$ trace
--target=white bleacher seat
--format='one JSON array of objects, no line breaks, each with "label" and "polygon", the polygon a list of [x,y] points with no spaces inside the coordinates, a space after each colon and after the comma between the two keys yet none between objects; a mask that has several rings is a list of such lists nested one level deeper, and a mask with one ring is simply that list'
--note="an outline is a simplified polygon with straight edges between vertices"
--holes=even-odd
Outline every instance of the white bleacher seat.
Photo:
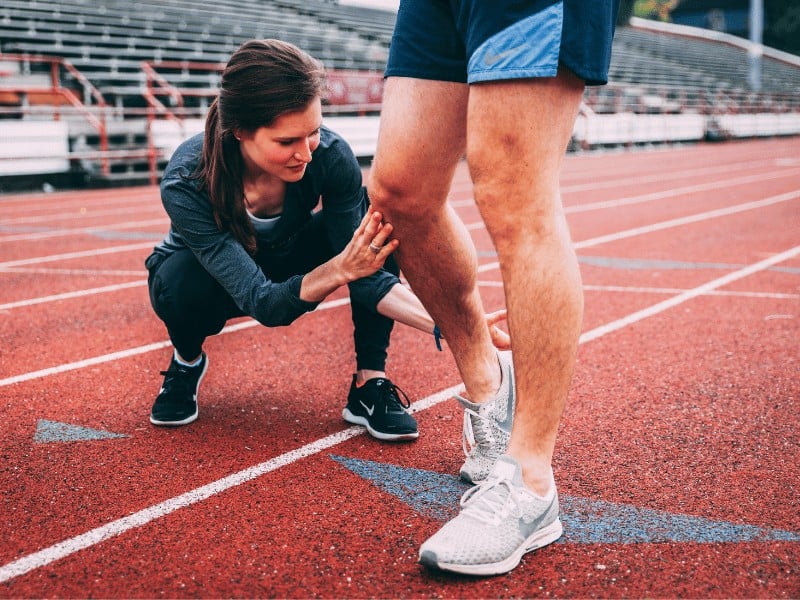
[{"label": "white bleacher seat", "polygon": [[3,121],[3,134],[0,138],[0,176],[10,176],[67,172],[70,167],[68,156],[68,124],[62,121],[48,122],[14,121]]}]

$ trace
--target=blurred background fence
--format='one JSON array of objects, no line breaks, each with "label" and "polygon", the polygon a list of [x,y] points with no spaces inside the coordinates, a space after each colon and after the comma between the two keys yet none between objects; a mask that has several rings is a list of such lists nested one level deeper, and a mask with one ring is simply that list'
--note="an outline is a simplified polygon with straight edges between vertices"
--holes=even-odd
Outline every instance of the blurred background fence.
[{"label": "blurred background fence", "polygon": [[[339,4],[328,0],[140,0],[3,0],[0,19],[0,190],[54,186],[67,187],[156,183],[173,150],[184,139],[202,130],[205,114],[217,91],[220,73],[231,53],[246,39],[273,37],[293,42],[323,61],[329,71],[329,93],[324,109],[326,123],[344,135],[364,161],[372,156],[377,136],[384,68],[395,18],[391,11]],[[609,86],[587,89],[569,150],[586,151],[615,147],[800,134],[800,58],[729,34],[633,17],[619,28],[615,38]],[[754,86],[750,67],[754,54],[759,57],[758,83]]]}]

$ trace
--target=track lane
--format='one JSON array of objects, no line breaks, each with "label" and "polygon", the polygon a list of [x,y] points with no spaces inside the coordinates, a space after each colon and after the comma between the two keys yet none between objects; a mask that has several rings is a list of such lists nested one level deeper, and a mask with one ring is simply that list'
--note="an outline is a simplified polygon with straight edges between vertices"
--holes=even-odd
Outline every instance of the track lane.
[{"label": "track lane", "polygon": [[[580,251],[600,245],[606,245],[613,253],[614,243],[631,238],[640,238],[644,235],[678,228],[685,231],[686,226],[705,226],[705,221],[719,218],[732,219],[741,213],[745,214],[755,210],[764,210],[768,207],[788,203],[800,206],[800,191],[783,194],[744,204],[668,220],[641,228],[636,228],[590,239],[577,241],[575,245]],[[82,319],[73,319],[62,325],[53,325],[41,328],[58,336],[68,332],[70,327],[81,329],[98,325],[102,328],[104,313],[112,320],[128,320],[136,317],[147,320],[149,315],[146,296],[141,290],[137,290],[141,303],[138,310],[135,301],[129,312],[118,311],[115,305],[108,303],[104,297],[91,297],[80,302],[88,305],[91,318],[86,320],[85,325]],[[669,255],[681,259],[676,254],[680,248],[696,248],[699,239],[701,244],[704,236],[700,234],[687,234],[692,238],[684,242],[679,239],[680,234],[670,232],[668,242]],[[110,332],[117,332],[124,339],[126,329],[117,323],[90,337],[105,345]],[[19,340],[28,326],[29,319],[15,321],[24,327],[15,334],[13,329],[3,334],[9,337],[9,342],[19,344]],[[654,248],[661,248],[648,237],[644,242],[648,245],[646,252],[638,256],[651,257]],[[476,240],[477,248],[491,248],[491,244],[484,232],[484,241]],[[749,231],[749,224],[743,221],[739,228],[743,232]],[[34,351],[47,341],[40,338]],[[14,376],[10,375],[0,379],[0,385],[6,380]],[[21,358],[24,363],[28,357],[23,351]],[[44,306],[38,306],[38,313],[42,313]],[[50,347],[57,348],[58,344],[46,344]],[[690,271],[690,276],[701,276]],[[737,232],[734,224],[732,231]],[[745,233],[737,234],[740,238]],[[709,261],[716,258],[709,256]],[[789,208],[793,212],[797,211],[793,208]],[[634,245],[642,241],[638,240]]]},{"label": "track lane", "polygon": [[[800,254],[800,246],[786,251],[783,255],[777,255],[773,258],[761,262],[708,283],[673,299],[655,305],[648,310],[624,319],[616,325],[608,326],[590,331],[582,337],[582,342],[585,343],[606,335],[610,333],[624,328],[641,320],[660,313],[699,296],[703,289],[714,289],[736,279],[745,277],[780,261],[785,257],[792,257]],[[197,496],[198,501],[206,497],[204,492],[189,493],[190,498]],[[121,519],[124,526],[122,531],[128,529],[129,519]],[[6,572],[12,574],[16,572],[15,566],[7,567]],[[139,526],[139,521],[135,519],[131,522],[133,526]],[[76,547],[79,549],[83,543],[80,537]],[[94,540],[98,534],[91,534],[88,539]],[[39,558],[38,561],[33,559],[32,564],[36,565],[43,559]],[[105,533],[98,539],[106,539]],[[179,503],[179,508],[186,505],[184,503]],[[250,479],[245,477],[244,482]],[[115,531],[114,527],[110,528]]]},{"label": "track lane", "polygon": [[[720,577],[719,570],[711,570],[711,576],[703,576],[704,571],[707,575],[710,570],[695,566],[711,559],[715,560],[714,565],[725,564],[725,561],[737,561],[737,557],[753,557],[754,553],[761,557],[766,550],[772,556],[781,558],[787,565],[786,560],[796,560],[796,547],[790,544],[748,545],[749,544],[715,546],[711,555],[703,548],[694,548],[690,545],[668,546],[659,545],[641,548],[633,556],[629,550],[604,547],[592,549],[592,556],[601,556],[606,566],[605,572],[596,569],[590,560],[586,561],[586,549],[581,547],[570,549],[570,546],[555,548],[551,551],[538,553],[526,560],[528,564],[507,578],[478,583],[469,583],[421,573],[415,562],[414,552],[407,556],[391,549],[381,554],[375,555],[376,539],[358,537],[354,540],[351,535],[352,521],[347,525],[347,519],[342,520],[339,510],[342,504],[336,502],[329,496],[331,488],[341,490],[340,477],[344,477],[348,489],[352,486],[361,493],[345,497],[354,503],[374,493],[370,487],[356,479],[354,484],[352,475],[342,474],[333,468],[328,458],[321,453],[315,457],[307,459],[291,468],[287,467],[286,478],[291,481],[290,475],[297,473],[305,475],[305,486],[297,490],[300,494],[299,498],[287,496],[285,486],[281,483],[287,480],[277,472],[266,476],[258,481],[269,487],[245,484],[229,491],[216,499],[223,503],[217,509],[211,510],[207,501],[190,510],[177,512],[140,530],[134,530],[115,539],[114,543],[108,542],[79,553],[49,567],[45,567],[12,582],[19,590],[30,584],[30,590],[47,589],[36,586],[57,581],[60,589],[71,589],[71,581],[85,582],[86,572],[98,580],[92,589],[107,590],[107,595],[114,595],[115,586],[123,582],[128,584],[127,589],[135,595],[136,590],[140,590],[139,595],[150,596],[156,589],[171,589],[175,595],[208,595],[208,589],[220,589],[220,595],[228,595],[227,590],[249,589],[254,590],[266,591],[273,590],[277,596],[283,589],[290,593],[299,589],[306,590],[311,594],[332,595],[328,590],[341,590],[344,596],[344,590],[352,588],[345,587],[347,574],[353,574],[370,583],[370,595],[375,590],[385,590],[388,595],[394,589],[394,595],[401,594],[409,595],[429,593],[433,584],[441,593],[455,597],[495,596],[503,594],[531,595],[531,575],[542,585],[544,589],[554,593],[561,589],[561,594],[584,595],[575,588],[591,596],[593,590],[606,590],[601,595],[608,595],[614,589],[614,585],[606,575],[613,573],[619,577],[618,581],[622,590],[623,581],[626,590],[645,590],[641,593],[646,595],[654,590],[661,590],[667,593],[669,589],[703,590],[713,589],[711,580],[715,578],[731,586],[727,589],[762,590],[767,589],[754,583],[753,573],[761,573],[773,563],[766,562],[767,567],[759,566],[749,567],[758,561],[753,561],[735,573]],[[597,442],[604,432],[602,424],[594,421],[597,417],[597,395],[596,390],[599,386],[606,394],[608,389],[617,389],[617,384],[624,390],[648,390],[648,386],[659,392],[669,388],[668,383],[679,383],[687,378],[686,372],[673,371],[671,367],[667,369],[666,383],[662,384],[657,379],[640,379],[633,377],[620,381],[613,368],[632,356],[642,352],[642,340],[648,341],[645,347],[656,346],[652,363],[643,366],[634,361],[633,369],[638,366],[640,372],[651,372],[663,378],[665,366],[684,362],[681,358],[687,338],[676,331],[673,320],[667,320],[671,325],[668,331],[675,335],[671,343],[674,348],[667,344],[660,345],[655,343],[660,340],[659,333],[664,333],[664,325],[656,323],[662,319],[657,317],[649,321],[643,321],[613,332],[582,346],[581,353],[581,364],[579,368],[578,393],[583,389],[579,373],[583,372],[584,357],[590,349],[598,348],[598,361],[611,371],[600,376],[597,386],[590,386],[591,391],[587,396],[586,406],[568,416],[575,418],[564,426],[565,435],[572,430],[576,433],[562,442],[563,447],[559,451],[559,455],[564,456],[564,461],[575,459],[575,469],[570,471],[565,463],[563,468],[574,477],[579,475],[597,478],[608,470],[609,464],[586,462]],[[255,427],[241,426],[251,419],[258,424],[268,423],[276,425],[279,430],[298,436],[295,442],[305,440],[307,435],[316,436],[320,435],[320,421],[329,423],[323,427],[330,426],[334,432],[343,426],[338,419],[337,410],[340,410],[340,397],[330,391],[331,386],[341,384],[326,381],[315,382],[309,387],[304,379],[299,383],[294,383],[299,379],[289,366],[285,365],[280,366],[269,364],[275,367],[275,372],[270,371],[270,375],[281,378],[281,390],[289,390],[285,397],[290,404],[307,401],[309,391],[323,397],[299,415],[298,423],[292,424],[286,416],[277,419],[276,414],[281,412],[282,405],[275,401],[275,386],[268,390],[262,390],[252,387],[243,390],[242,396],[254,395],[256,401],[272,400],[279,410],[273,410],[269,406],[269,413],[264,406],[260,409],[253,405],[245,406],[246,410],[255,410],[238,424],[238,428],[230,425],[230,433],[217,440],[225,449],[220,455],[213,454],[227,468],[233,467],[230,463],[224,464],[225,459],[230,460],[229,454],[237,454],[235,460],[239,460],[243,454],[245,460],[252,456],[253,449],[247,450],[241,444],[242,440],[240,436],[246,436],[246,444],[256,440],[262,445],[256,447],[261,451],[273,455],[278,449],[274,447],[281,444],[286,440],[259,439],[260,431]],[[208,439],[208,434],[212,431],[216,433],[223,423],[230,423],[231,416],[235,414],[234,409],[239,407],[236,400],[224,397],[230,388],[229,374],[252,368],[253,365],[241,364],[241,357],[248,355],[248,349],[263,348],[265,335],[259,335],[258,328],[246,328],[235,335],[217,339],[216,343],[220,344],[220,348],[215,348],[215,356],[224,352],[230,350],[229,358],[217,369],[218,361],[213,363],[217,374],[213,377],[209,374],[208,389],[214,399],[210,408],[209,421],[214,426],[210,429],[204,428],[201,435],[185,436],[184,443],[189,440],[198,446],[187,451],[178,444],[163,445],[164,440],[179,437],[184,438],[183,434],[176,437],[175,431],[157,443],[164,452],[164,457],[181,456],[182,449],[187,455],[179,465],[189,465],[196,470],[185,475],[185,485],[190,485],[200,473],[198,462],[204,451],[215,445],[212,439]],[[406,448],[389,447],[376,443],[362,436],[342,444],[342,448],[354,448],[357,452],[379,461],[385,459],[398,464],[404,457],[415,456],[425,459],[422,464],[429,468],[443,466],[443,472],[450,472],[460,464],[459,443],[460,422],[451,402],[444,401],[421,413],[420,420],[424,419],[425,427],[428,432],[424,440]],[[424,350],[429,343],[428,339],[413,332],[398,331],[399,338],[412,354],[417,354],[412,358],[403,347],[398,355],[396,367],[399,372],[412,378],[416,393],[424,393],[424,387],[441,383],[441,373],[450,373],[456,382],[454,370],[448,371],[448,364],[436,361],[437,355],[430,349]],[[385,530],[394,524],[390,517],[386,525],[387,515],[385,509],[385,499],[379,495],[378,505],[370,504],[374,519],[368,522],[384,523],[385,527],[374,533],[387,543],[396,543],[401,540],[409,548],[415,549],[419,542],[438,525],[434,522],[422,523],[419,517],[400,506],[391,505],[398,515],[407,514],[405,518],[398,517],[402,523],[411,525],[409,535],[403,536],[392,530]],[[199,549],[214,548],[221,540],[225,540],[225,549],[232,550],[228,553],[210,551],[197,563],[202,567],[191,571],[193,579],[180,580],[187,587],[172,587],[175,583],[175,575],[166,573],[155,575],[154,566],[160,564],[159,557],[167,560],[185,555],[196,557]],[[314,503],[313,507],[318,510],[318,516],[307,523],[298,523],[296,529],[276,530],[266,522],[254,521],[255,515],[262,513],[266,506],[271,507],[282,501],[278,506],[285,507],[285,519],[274,519],[277,523],[286,524],[290,515],[295,516],[308,505],[308,495],[310,491]],[[330,373],[338,373],[347,368],[349,358],[347,324],[347,311],[340,308],[330,312],[329,317],[336,311],[338,324],[331,331],[331,339],[335,341],[337,356],[328,362],[321,365],[321,370]],[[654,304],[663,300],[663,295],[643,296],[639,295],[630,303],[621,304],[609,312],[605,318],[597,318],[596,310],[614,303],[608,301],[605,294],[603,300],[597,299],[593,304],[587,296],[587,308],[591,313],[589,327],[596,326],[629,313],[644,305]],[[110,405],[97,408],[92,421],[106,425],[113,430],[120,424],[126,421],[134,428],[130,429],[121,428],[123,432],[136,431],[136,422],[141,426],[141,415],[135,413],[128,404],[120,404],[120,400],[113,400]],[[784,329],[772,330],[771,334],[762,331],[753,338],[757,342],[761,335],[770,335],[770,340],[775,339],[774,349],[768,351],[774,356],[779,357],[781,348],[788,341],[786,336],[796,331],[796,322],[788,319],[771,319],[767,321],[762,317],[762,321],[770,327],[780,327]],[[274,551],[261,547],[262,552],[257,552],[250,545],[253,539],[264,540],[275,534],[285,536],[286,540],[295,542],[307,540],[310,532],[314,532],[314,543],[306,550],[288,550],[282,546],[276,547]],[[130,483],[126,484],[122,475],[111,474],[106,486],[109,491],[113,490],[107,509],[101,509],[100,514],[109,514],[115,505],[120,508],[125,506],[124,497],[131,491]],[[780,372],[781,364],[776,358],[776,367],[766,372],[767,378],[760,378],[749,387],[740,385],[737,389],[745,391],[744,397],[751,399],[754,411],[758,406],[762,391],[769,389],[774,382],[770,379]],[[693,565],[694,577],[687,577],[680,571],[662,573],[661,580],[647,582],[648,577],[642,577],[641,573],[652,572],[652,564],[674,565],[685,559]],[[656,454],[648,460],[648,456],[643,454],[641,463],[635,463],[647,473],[658,472],[666,457],[675,456],[669,453],[670,447],[668,443],[661,449],[655,441],[651,446],[660,449],[661,454]],[[304,584],[292,577],[293,568],[288,567],[301,561],[304,557],[309,560],[322,557],[329,564],[321,566],[316,570],[312,569],[303,575]],[[110,380],[109,375],[122,378],[126,372],[136,372],[141,377],[142,371],[135,369],[118,369],[113,364],[107,367],[101,366],[93,368],[100,369],[90,376],[90,380],[99,381]],[[763,271],[739,281],[743,289],[750,289],[750,282],[764,278],[768,290],[773,278],[780,278],[790,287],[791,275],[781,275],[771,271]],[[25,383],[22,387],[35,391],[33,395],[40,394],[43,401],[57,399],[53,396],[52,381],[43,381]],[[315,327],[303,329],[302,334],[293,327],[289,330],[281,331],[281,335],[288,336],[299,346],[307,343],[315,337]],[[60,449],[43,447],[40,449],[52,455],[54,468],[72,452],[81,450],[67,446]],[[788,314],[792,309],[791,299],[784,303],[771,304],[776,299],[752,299],[747,301],[763,305],[767,300],[776,312],[768,314]],[[106,386],[102,391],[109,397],[114,397],[118,394],[124,396],[124,390],[130,387],[121,379],[116,383]],[[792,583],[791,574],[783,576],[779,573],[768,573],[767,581],[777,582],[779,591]],[[706,381],[706,389],[714,389],[724,386],[727,370],[723,370]],[[745,474],[749,471],[758,472],[752,468],[758,464],[746,463],[742,474],[737,475],[739,479],[727,475],[720,478],[721,482],[735,480],[742,487],[747,480]],[[740,434],[748,432],[734,426],[728,425],[727,433],[719,437],[726,443],[738,439]],[[724,333],[720,332],[720,339],[728,339],[740,329],[743,323],[751,323],[747,318],[736,322],[734,327],[725,327]],[[697,488],[689,485],[680,488],[685,495],[684,503],[690,503],[697,500]],[[314,361],[327,349],[327,342],[317,346],[309,345],[305,355],[310,354]],[[709,314],[719,315],[719,307],[730,306],[731,298],[713,298],[719,304],[713,304]],[[25,448],[30,446],[30,439],[24,436],[24,427],[20,427],[18,437],[18,450],[25,453]],[[500,297],[496,288],[482,288],[482,292],[489,302],[496,302]],[[620,251],[618,255],[638,258],[638,252],[625,252],[629,242],[619,242],[616,249]],[[777,243],[784,240],[778,239],[761,245],[759,252],[774,251],[778,248]],[[786,390],[791,394],[796,388],[796,381],[790,378],[782,383],[779,390]],[[141,359],[153,369],[158,369],[163,361],[143,355]],[[691,454],[683,453],[675,460],[678,465],[693,465]],[[75,529],[77,524],[69,522],[69,507],[65,507],[63,518],[65,530]],[[751,497],[749,509],[742,513],[745,517],[750,517],[756,508],[760,507],[758,500]],[[662,477],[668,479],[670,484],[674,486],[673,478],[682,476],[679,467],[672,472],[664,473]],[[91,479],[85,472],[77,472],[71,481],[76,484]],[[35,399],[27,410],[30,421],[41,406]],[[710,299],[705,296],[685,300],[686,306],[695,306],[699,303]],[[256,568],[272,564],[279,570],[277,576]],[[578,573],[587,577],[586,584],[576,588],[574,578]],[[780,456],[780,448],[763,447],[763,451],[771,456]],[[144,450],[155,445],[155,438],[148,437],[140,447]],[[608,460],[621,455],[613,451],[613,446],[607,446],[608,453],[602,456]],[[771,486],[781,479],[779,472],[768,473]],[[315,486],[316,478],[307,476],[310,473],[316,475],[318,471],[328,475]],[[613,490],[614,480],[604,482],[607,487],[598,487],[605,493],[609,493]],[[696,390],[690,386],[681,393],[686,397],[695,398]],[[110,443],[130,444],[139,439],[139,432],[131,438]],[[709,281],[711,277],[718,277],[721,272],[703,272],[703,281]],[[322,533],[316,531],[320,523],[333,524],[346,523],[339,525],[333,525]],[[180,531],[193,531],[192,539],[198,543],[193,545],[186,537],[179,534]],[[662,496],[654,496],[657,500],[665,506],[669,504],[669,493]],[[757,211],[759,216],[764,215],[764,223],[773,222],[768,217],[771,211]],[[367,571],[360,565],[362,560],[369,560],[374,568]],[[202,527],[197,528],[198,518],[205,519],[213,514],[217,517],[206,521]],[[153,486],[148,493],[155,497],[162,493],[157,486]],[[86,372],[74,372],[74,381],[78,384]],[[590,274],[608,272],[600,267],[590,267]],[[716,451],[718,456],[712,455],[709,460],[720,460],[726,455],[721,451]],[[646,497],[647,489],[641,490],[643,502],[652,502],[653,497]],[[482,272],[482,277],[497,275],[495,270],[488,269]],[[609,423],[613,424],[614,404],[609,407]],[[624,465],[619,467],[619,473],[629,478],[631,474],[625,470]],[[77,499],[80,494],[80,490],[66,490],[66,493],[71,494]],[[652,323],[653,331],[638,329],[648,323]],[[150,395],[148,390],[141,390],[138,394],[146,399]],[[751,339],[743,348],[759,347]],[[742,306],[743,299],[737,295],[734,306]],[[710,345],[706,350],[708,355],[713,356],[714,345]],[[42,492],[48,491],[48,481],[42,481]],[[153,547],[152,536],[164,545]],[[672,278],[663,277],[661,283],[673,283]],[[591,286],[595,280],[593,276],[584,278]],[[64,415],[69,416],[69,407],[61,406]],[[410,583],[403,581],[406,577],[397,577],[398,573],[414,580]],[[626,333],[631,333],[631,339],[621,342]],[[132,465],[126,474],[138,472]],[[609,357],[620,356],[620,361],[610,361]],[[205,476],[209,473],[207,464],[202,465],[206,468],[202,472]],[[707,337],[711,340],[715,339],[713,329]],[[38,505],[34,499],[30,507],[35,510]],[[664,318],[675,313],[668,311],[662,314]],[[629,439],[622,436],[623,440],[617,439],[615,443],[625,442]],[[259,502],[260,509],[252,503],[254,498]],[[797,264],[797,259],[787,261],[787,264]],[[140,359],[127,359],[127,363],[140,361]],[[736,357],[745,361],[747,354],[743,352],[742,357]],[[113,503],[114,496],[120,499],[117,505]],[[117,415],[110,419],[101,415]],[[152,478],[157,479],[157,472],[153,471]],[[662,355],[657,352],[662,348],[666,351]],[[676,408],[675,402],[666,408]],[[587,443],[596,442],[583,450]],[[653,423],[658,424],[657,417],[653,417]],[[596,480],[593,485],[597,488],[600,484]],[[731,289],[736,285],[728,285],[725,289]],[[724,508],[724,504],[717,504],[717,508]],[[121,422],[117,411],[123,414]],[[723,493],[726,488],[720,487],[719,492]],[[769,492],[771,498],[775,496],[775,492]],[[364,549],[373,551],[365,555]],[[329,540],[333,549],[326,546]],[[273,495],[264,490],[274,490]],[[34,471],[30,471],[30,476],[35,477]],[[330,326],[326,315],[326,327]],[[693,377],[689,374],[688,379],[693,382]],[[153,355],[167,354],[163,351]],[[61,402],[51,403],[57,407]],[[773,440],[782,440],[779,435]],[[738,250],[739,246],[727,250]],[[369,573],[375,573],[375,577],[370,577]],[[17,384],[14,391],[21,389]],[[657,402],[651,401],[654,406],[658,406]],[[658,436],[653,433],[653,438],[657,440]],[[394,564],[392,559],[397,560],[399,564]],[[668,427],[666,421],[661,427]],[[238,494],[244,494],[244,501]],[[646,234],[650,239],[654,234]],[[686,363],[692,365],[692,361],[687,360]],[[731,372],[736,377],[737,370]],[[720,411],[720,415],[725,415],[725,411]],[[791,525],[794,521],[784,521]],[[596,576],[592,582],[590,575]],[[501,592],[498,584],[506,592]],[[622,283],[618,277],[615,282]],[[797,213],[788,213],[790,217]],[[59,381],[65,376],[59,375]],[[408,590],[400,593],[396,590]],[[7,391],[0,388],[0,393]],[[582,266],[584,273],[588,270]],[[437,369],[436,365],[445,367]],[[731,397],[729,403],[736,399]],[[79,460],[77,455],[73,462]],[[251,498],[250,504],[245,500]],[[420,354],[420,343],[423,350]],[[115,486],[122,488],[116,491]],[[659,249],[665,247],[658,244]],[[724,510],[720,510],[725,514],[729,514]],[[46,519],[42,523],[43,530]],[[754,234],[757,229],[752,227]],[[131,561],[132,556],[138,557]],[[742,215],[757,213],[742,213]],[[663,239],[660,234],[657,239]],[[704,308],[702,313],[708,313]],[[36,465],[31,464],[31,469]],[[48,496],[44,495],[39,500]]]}]

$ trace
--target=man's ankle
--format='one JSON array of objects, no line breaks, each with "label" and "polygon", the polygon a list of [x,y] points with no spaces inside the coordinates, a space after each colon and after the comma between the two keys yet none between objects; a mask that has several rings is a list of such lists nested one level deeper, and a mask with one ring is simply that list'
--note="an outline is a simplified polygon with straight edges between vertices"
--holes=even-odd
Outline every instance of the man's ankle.
[{"label": "man's ankle", "polygon": [[487,371],[491,373],[482,389],[475,390],[467,390],[463,397],[476,404],[482,404],[493,401],[501,390],[503,384],[502,377],[502,368],[498,357],[492,360],[493,364]]},{"label": "man's ankle", "polygon": [[547,497],[555,490],[555,482],[551,462],[544,458],[533,456],[520,457],[516,454],[512,454],[512,450],[510,447],[506,453],[511,456],[519,463],[522,470],[523,481],[527,489],[536,495],[542,497]]}]

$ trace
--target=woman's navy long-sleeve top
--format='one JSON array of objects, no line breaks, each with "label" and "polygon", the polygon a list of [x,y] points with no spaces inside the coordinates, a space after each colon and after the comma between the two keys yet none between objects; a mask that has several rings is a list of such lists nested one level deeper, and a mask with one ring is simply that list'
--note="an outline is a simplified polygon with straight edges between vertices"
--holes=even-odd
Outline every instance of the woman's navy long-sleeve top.
[{"label": "woman's navy long-sleeve top", "polygon": [[[198,180],[192,177],[201,156],[204,133],[184,141],[175,151],[164,172],[160,186],[162,202],[171,222],[169,233],[153,251],[164,256],[183,248],[189,248],[203,267],[219,282],[243,312],[266,326],[288,325],[304,313],[315,309],[318,303],[303,301],[299,296],[303,275],[296,275],[283,282],[271,281],[243,246],[228,232],[221,231],[216,224],[207,192],[199,190]],[[337,134],[323,126],[321,130],[321,140],[301,181],[287,184],[283,211],[270,237],[272,242],[289,238],[308,222],[314,209],[321,203],[328,239],[335,253],[341,252],[352,238],[366,210],[366,193],[363,187],[360,167],[349,145]],[[373,309],[399,278],[384,270],[380,270],[374,274],[349,284],[351,301]]]}]

